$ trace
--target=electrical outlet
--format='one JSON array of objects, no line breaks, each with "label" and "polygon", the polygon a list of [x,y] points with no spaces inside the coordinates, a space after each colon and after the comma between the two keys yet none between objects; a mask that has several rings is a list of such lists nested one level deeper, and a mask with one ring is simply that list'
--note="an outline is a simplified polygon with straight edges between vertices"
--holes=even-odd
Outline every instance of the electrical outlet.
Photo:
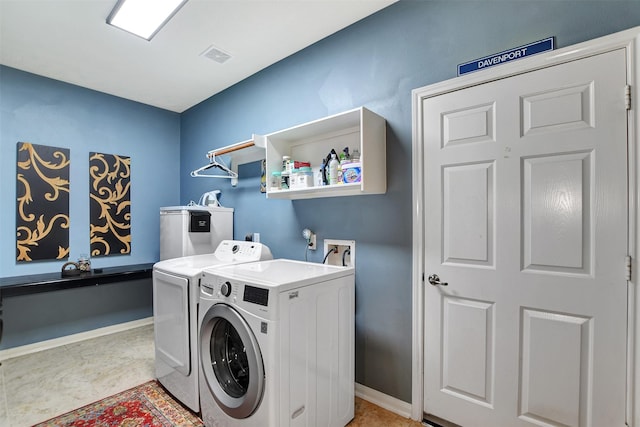
[{"label": "electrical outlet", "polygon": [[[352,267],[355,267],[355,240],[346,240],[324,239],[324,255],[326,258],[325,264],[332,265]],[[333,252],[329,253],[330,249]]]},{"label": "electrical outlet", "polygon": [[302,231],[302,234],[305,239],[308,243],[308,249],[311,250],[317,250],[316,238],[316,234],[311,231],[310,229],[306,228]]}]

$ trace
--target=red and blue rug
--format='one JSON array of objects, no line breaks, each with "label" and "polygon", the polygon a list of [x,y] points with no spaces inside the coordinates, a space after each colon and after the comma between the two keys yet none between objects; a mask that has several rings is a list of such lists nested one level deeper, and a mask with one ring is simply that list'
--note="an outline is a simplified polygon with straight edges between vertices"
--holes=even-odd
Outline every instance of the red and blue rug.
[{"label": "red and blue rug", "polygon": [[186,427],[202,427],[203,423],[199,418],[172,398],[156,381],[151,381],[115,395],[85,406],[34,426],[35,427],[173,427],[177,426]]}]

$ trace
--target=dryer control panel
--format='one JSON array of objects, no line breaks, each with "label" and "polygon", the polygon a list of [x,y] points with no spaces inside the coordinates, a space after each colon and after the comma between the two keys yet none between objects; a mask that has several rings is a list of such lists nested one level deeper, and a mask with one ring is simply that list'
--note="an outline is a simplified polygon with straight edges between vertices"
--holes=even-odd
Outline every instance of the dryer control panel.
[{"label": "dryer control panel", "polygon": [[254,242],[229,240],[223,240],[216,249],[215,254],[217,258],[225,262],[248,262],[264,260],[268,260],[273,258],[269,248],[262,244]]}]

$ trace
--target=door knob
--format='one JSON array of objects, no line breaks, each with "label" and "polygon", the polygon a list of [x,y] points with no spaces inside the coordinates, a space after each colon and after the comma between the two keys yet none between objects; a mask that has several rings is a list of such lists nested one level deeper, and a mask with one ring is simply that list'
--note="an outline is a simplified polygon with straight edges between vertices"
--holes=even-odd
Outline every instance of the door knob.
[{"label": "door knob", "polygon": [[446,286],[449,284],[446,282],[441,282],[439,276],[436,274],[431,274],[428,278],[429,283],[434,286],[440,285],[441,286]]}]

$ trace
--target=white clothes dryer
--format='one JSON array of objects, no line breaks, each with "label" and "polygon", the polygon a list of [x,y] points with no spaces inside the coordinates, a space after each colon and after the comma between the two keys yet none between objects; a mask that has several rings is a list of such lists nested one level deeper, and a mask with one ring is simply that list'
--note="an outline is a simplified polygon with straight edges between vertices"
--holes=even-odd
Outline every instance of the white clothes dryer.
[{"label": "white clothes dryer", "polygon": [[155,374],[160,383],[178,400],[195,412],[199,412],[200,406],[198,379],[198,366],[197,309],[199,297],[199,281],[202,270],[207,267],[265,260],[273,258],[269,248],[263,244],[244,241],[223,240],[213,253],[164,260],[155,264],[153,270],[153,298],[155,353]]},{"label": "white clothes dryer", "polygon": [[202,417],[206,427],[229,427],[344,426],[354,417],[354,286],[354,269],[297,261],[279,259],[203,270],[201,281],[199,320],[200,358],[200,392]]}]

